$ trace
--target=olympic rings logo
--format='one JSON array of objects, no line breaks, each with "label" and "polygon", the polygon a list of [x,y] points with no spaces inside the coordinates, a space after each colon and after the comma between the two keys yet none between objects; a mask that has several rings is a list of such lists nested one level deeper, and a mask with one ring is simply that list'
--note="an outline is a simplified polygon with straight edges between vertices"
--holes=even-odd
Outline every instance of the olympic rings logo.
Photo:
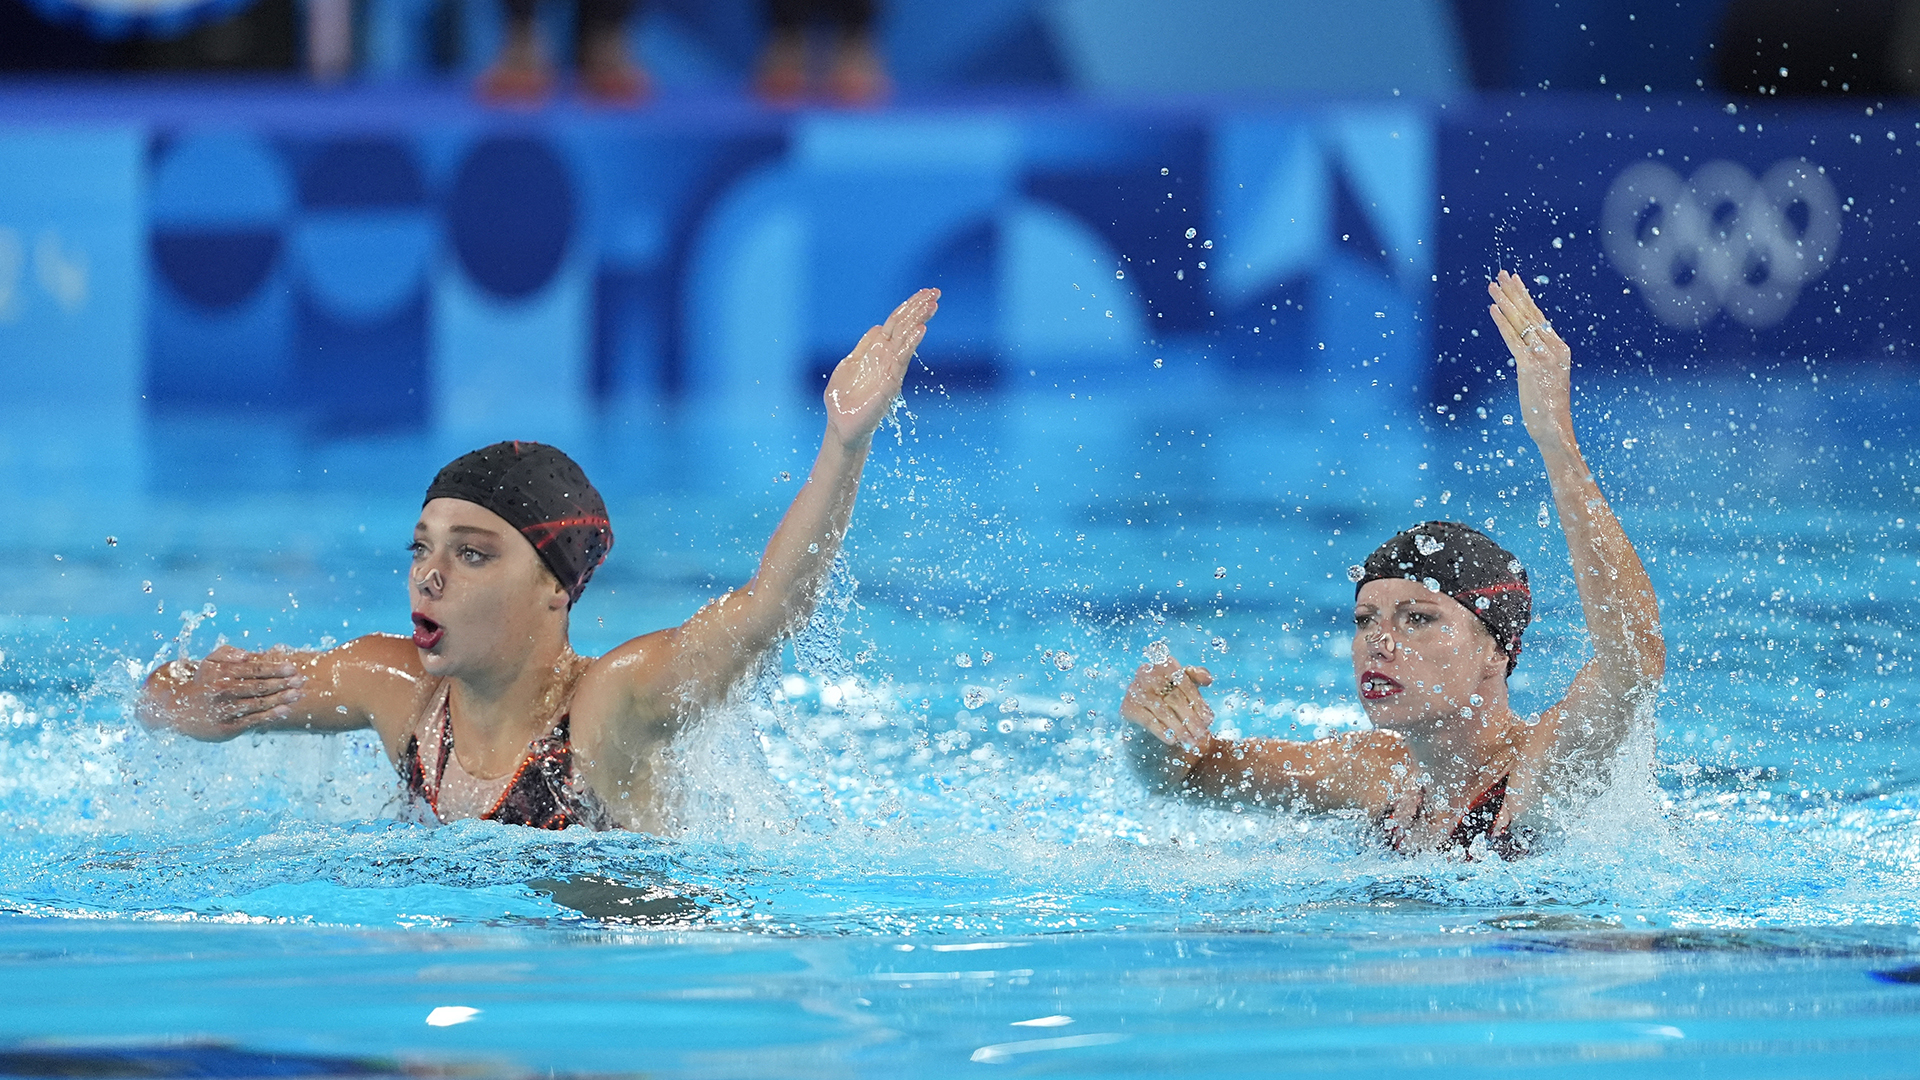
[{"label": "olympic rings logo", "polygon": [[1665,165],[1645,160],[1626,169],[1608,190],[1602,210],[1603,241],[1612,265],[1636,286],[1658,321],[1675,329],[1698,330],[1723,312],[1745,327],[1760,329],[1778,324],[1792,310],[1804,285],[1826,271],[1837,249],[1841,228],[1839,196],[1825,175],[1800,158],[1778,161],[1758,181],[1739,164],[1726,161],[1707,162],[1685,180]]}]

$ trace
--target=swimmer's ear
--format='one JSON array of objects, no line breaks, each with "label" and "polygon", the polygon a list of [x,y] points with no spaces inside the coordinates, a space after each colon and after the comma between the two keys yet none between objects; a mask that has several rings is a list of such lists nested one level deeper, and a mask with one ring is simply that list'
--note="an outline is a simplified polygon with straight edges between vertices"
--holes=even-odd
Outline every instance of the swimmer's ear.
[{"label": "swimmer's ear", "polygon": [[564,610],[570,607],[570,598],[567,592],[561,585],[556,575],[543,565],[542,570],[543,581],[550,591],[546,599],[546,605],[549,610]]},{"label": "swimmer's ear", "polygon": [[1509,673],[1508,655],[1489,634],[1487,638],[1488,650],[1485,662],[1484,673],[1486,677],[1504,680]]}]

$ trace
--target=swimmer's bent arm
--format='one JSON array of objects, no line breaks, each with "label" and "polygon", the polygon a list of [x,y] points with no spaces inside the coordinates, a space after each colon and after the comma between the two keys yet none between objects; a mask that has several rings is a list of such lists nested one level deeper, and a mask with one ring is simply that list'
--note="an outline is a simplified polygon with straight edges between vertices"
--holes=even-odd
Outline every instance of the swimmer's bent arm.
[{"label": "swimmer's bent arm", "polygon": [[1542,456],[1560,522],[1567,539],[1577,587],[1596,657],[1577,675],[1565,699],[1545,716],[1557,728],[1556,758],[1607,759],[1631,733],[1634,713],[1655,694],[1665,671],[1665,646],[1655,591],[1641,561],[1583,459],[1574,432],[1570,402],[1571,351],[1538,309],[1519,277],[1503,271],[1490,287],[1491,313],[1514,358],[1523,420]]},{"label": "swimmer's bent arm", "polygon": [[1134,725],[1123,737],[1134,769],[1150,787],[1162,793],[1190,795],[1228,804],[1239,803],[1314,812],[1360,808],[1378,817],[1409,773],[1411,760],[1397,736],[1376,730],[1304,742],[1265,738],[1227,739],[1211,733],[1213,714],[1199,690],[1213,681],[1205,668],[1183,667],[1171,659],[1139,668],[1122,702],[1121,715]]},{"label": "swimmer's bent arm", "polygon": [[1179,790],[1216,802],[1315,812],[1360,808],[1380,817],[1398,786],[1395,779],[1411,776],[1411,764],[1398,737],[1386,732],[1367,731],[1301,742],[1271,738],[1213,739],[1204,754],[1198,754]]},{"label": "swimmer's bent arm", "polygon": [[391,635],[368,635],[326,652],[299,652],[277,649],[253,654],[221,644],[200,661],[180,660],[161,665],[148,678],[137,706],[138,716],[148,727],[170,729],[203,741],[224,741],[251,730],[343,731],[374,727],[389,742],[410,720],[426,683],[412,641]]},{"label": "swimmer's bent arm", "polygon": [[708,604],[681,626],[630,641],[603,658],[576,693],[576,742],[585,742],[590,760],[620,763],[611,772],[623,776],[688,717],[720,699],[778,639],[804,625],[814,609],[847,530],[873,434],[898,398],[908,364],[937,308],[938,290],[924,289],[900,304],[882,325],[871,328],[834,371],[824,394],[827,416],[826,434],[810,475],[769,542],[755,576],[746,585]]}]

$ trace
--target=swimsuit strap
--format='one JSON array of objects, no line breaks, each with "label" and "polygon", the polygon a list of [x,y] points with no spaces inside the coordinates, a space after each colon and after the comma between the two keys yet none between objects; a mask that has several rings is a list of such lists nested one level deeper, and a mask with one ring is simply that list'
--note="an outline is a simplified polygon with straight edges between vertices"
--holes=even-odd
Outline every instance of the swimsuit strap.
[{"label": "swimsuit strap", "polygon": [[441,705],[441,727],[437,767],[433,792],[433,803],[437,815],[437,796],[443,788],[445,774],[453,748],[453,734],[451,725],[450,692],[442,694]]},{"label": "swimsuit strap", "polygon": [[1502,809],[1508,786],[1508,776],[1503,776],[1476,798],[1451,832],[1443,847],[1468,846],[1476,839],[1485,838],[1491,840],[1495,839],[1492,829]]},{"label": "swimsuit strap", "polygon": [[444,685],[438,699],[442,718],[437,766],[430,786],[420,751],[420,730],[409,734],[406,748],[402,755],[401,772],[409,794],[425,801],[438,820],[438,796],[442,789],[451,748],[450,706]]},{"label": "swimsuit strap", "polygon": [[1523,825],[1516,831],[1511,824],[1494,833],[1493,827],[1500,814],[1509,790],[1510,774],[1498,780],[1477,798],[1450,835],[1444,848],[1458,847],[1469,852],[1474,841],[1483,840],[1485,849],[1490,850],[1503,861],[1512,861],[1531,853],[1536,837],[1531,829]]}]

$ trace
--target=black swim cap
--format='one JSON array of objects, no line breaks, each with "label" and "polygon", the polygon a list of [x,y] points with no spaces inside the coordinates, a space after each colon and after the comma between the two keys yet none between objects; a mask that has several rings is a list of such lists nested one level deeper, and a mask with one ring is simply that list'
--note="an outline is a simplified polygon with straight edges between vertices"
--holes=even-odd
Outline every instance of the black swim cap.
[{"label": "black swim cap", "polygon": [[570,604],[577,601],[596,568],[606,559],[614,538],[603,500],[577,464],[559,449],[537,442],[507,441],[491,445],[459,457],[439,471],[427,491],[422,505],[438,498],[460,499],[492,511],[522,533],[570,597]]},{"label": "black swim cap", "polygon": [[1361,587],[1373,580],[1400,579],[1419,581],[1455,600],[1478,618],[1508,657],[1508,674],[1512,672],[1522,651],[1522,636],[1531,618],[1531,598],[1526,572],[1520,561],[1488,536],[1462,523],[1434,521],[1420,524],[1399,533],[1375,550],[1362,565],[1350,568],[1349,575],[1356,585],[1356,599]]}]

